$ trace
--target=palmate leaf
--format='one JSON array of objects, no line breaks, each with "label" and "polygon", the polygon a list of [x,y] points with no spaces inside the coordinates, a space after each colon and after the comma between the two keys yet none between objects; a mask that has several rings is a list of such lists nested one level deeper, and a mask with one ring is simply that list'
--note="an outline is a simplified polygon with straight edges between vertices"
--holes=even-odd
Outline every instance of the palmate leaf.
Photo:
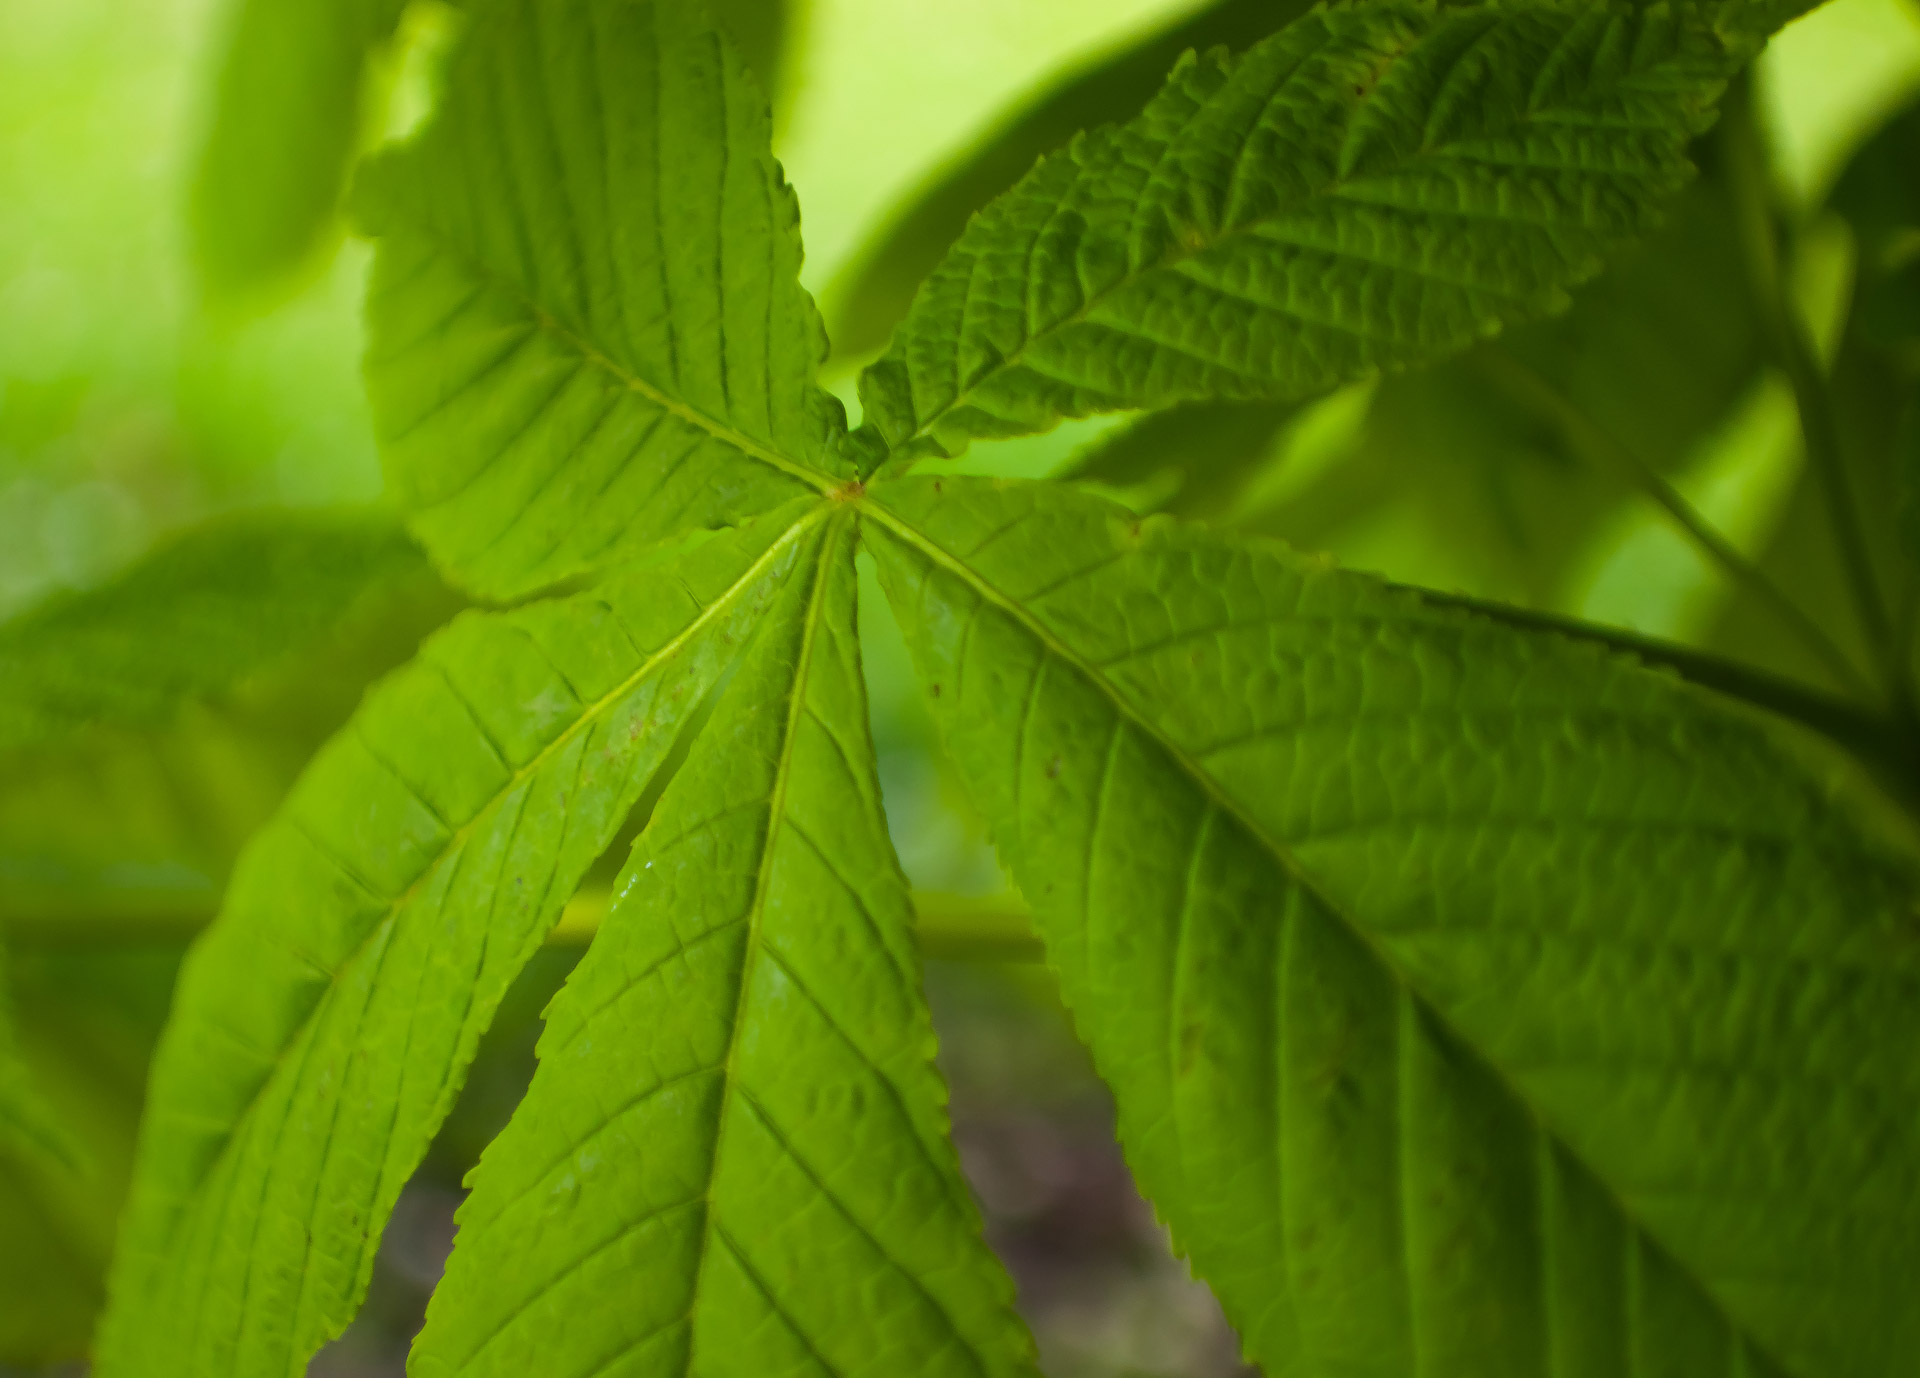
[{"label": "palmate leaf", "polygon": [[345,1325],[365,1288],[380,1225],[448,1107],[475,1044],[507,986],[612,835],[786,573],[817,541],[820,522],[785,513],[576,596],[506,614],[462,616],[381,687],[305,773],[279,814],[242,856],[220,917],[189,958],[153,1076],[137,1177],[114,1269],[97,1370],[100,1375],[289,1373]]},{"label": "palmate leaf", "polygon": [[1920,1350],[1910,1279],[1920,1274],[1919,963],[1911,867],[1868,838],[1752,721],[1687,687],[1576,643],[1471,617],[1281,550],[1151,521],[1065,488],[915,477],[873,490],[865,532],[951,748],[1034,911],[1071,1008],[1117,1098],[1134,1170],[1268,1372],[1356,1375],[1716,1375],[1879,1378]]},{"label": "palmate leaf", "polygon": [[842,406],[813,382],[827,344],[811,299],[799,285],[798,207],[770,153],[766,99],[698,3],[652,5],[606,0],[560,5],[507,0],[484,6],[451,64],[440,113],[416,144],[367,167],[356,199],[362,221],[380,239],[369,300],[368,384],[390,484],[414,512],[413,529],[458,582],[489,596],[515,596],[642,549],[666,536],[740,519],[851,475],[832,450],[845,428]]},{"label": "palmate leaf", "polygon": [[411,1366],[418,1375],[768,1374],[995,1375],[1029,1372],[1028,1346],[1008,1308],[1011,1287],[983,1245],[946,1131],[943,1090],[929,1062],[934,1038],[919,990],[910,908],[881,814],[854,624],[853,520],[843,511],[806,569],[790,581],[681,772],[675,776],[614,889],[618,898],[587,956],[549,1010],[539,1069],[525,1103],[474,1174],[449,1272],[437,1291]]},{"label": "palmate leaf", "polygon": [[1198,399],[1284,399],[1446,356],[1510,324],[1557,310],[1612,246],[1645,232],[1690,173],[1684,147],[1710,118],[1713,102],[1754,41],[1735,6],[1701,10],[1619,4],[1444,7],[1372,4],[1316,10],[1235,61],[1216,53],[1182,63],[1161,95],[1132,123],[1082,136],[978,216],[925,287],[888,354],[861,379],[864,409],[899,457],[959,453],[972,439],[1043,431],[1063,417]]}]

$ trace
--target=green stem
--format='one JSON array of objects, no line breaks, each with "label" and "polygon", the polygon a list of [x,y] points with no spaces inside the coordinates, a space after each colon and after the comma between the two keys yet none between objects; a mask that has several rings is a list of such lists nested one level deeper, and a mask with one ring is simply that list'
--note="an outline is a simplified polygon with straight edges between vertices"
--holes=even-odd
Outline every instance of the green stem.
[{"label": "green stem", "polygon": [[1841,684],[1871,703],[1881,698],[1878,690],[1823,629],[1757,566],[1739,551],[1663,476],[1584,413],[1552,383],[1505,350],[1493,348],[1480,354],[1481,368],[1512,397],[1558,428],[1572,446],[1597,464],[1610,469],[1661,507],[1725,573],[1772,613],[1781,626],[1799,638]]},{"label": "green stem", "polygon": [[1750,79],[1743,75],[1730,88],[1722,106],[1722,144],[1754,300],[1775,356],[1794,393],[1805,453],[1825,500],[1842,568],[1878,671],[1886,683],[1892,684],[1893,625],[1870,559],[1858,499],[1847,467],[1830,390],[1807,326],[1793,300],[1781,257],[1780,230],[1769,187],[1765,149],[1753,108]]}]

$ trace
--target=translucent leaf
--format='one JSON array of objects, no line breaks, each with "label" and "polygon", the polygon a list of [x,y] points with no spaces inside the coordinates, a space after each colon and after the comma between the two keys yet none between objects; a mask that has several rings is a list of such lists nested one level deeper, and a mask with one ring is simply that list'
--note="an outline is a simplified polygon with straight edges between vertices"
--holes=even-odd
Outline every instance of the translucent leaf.
[{"label": "translucent leaf", "polygon": [[1129,514],[1072,490],[950,478],[904,480],[871,493],[866,538],[913,649],[939,724],[1034,912],[1075,1017],[1120,1105],[1122,1135],[1137,1175],[1267,1371],[1443,1378],[1720,1374],[1877,1378],[1920,1347],[1920,1314],[1905,1303],[1920,1262],[1919,953],[1913,874],[1747,715],[1593,647],[1463,614],[1280,550]]},{"label": "translucent leaf", "polygon": [[790,511],[584,593],[505,614],[466,614],[429,642],[418,660],[385,682],[313,764],[240,861],[220,917],[191,953],[153,1074],[139,1170],[115,1264],[98,1374],[283,1375],[344,1327],[364,1290],[382,1222],[449,1106],[490,1014],[586,869],[601,852],[783,578],[817,538],[819,524]]},{"label": "translucent leaf", "polygon": [[215,89],[212,119],[192,185],[191,224],[196,267],[211,297],[243,303],[284,285],[337,233],[337,215],[349,168],[362,143],[374,103],[368,71],[379,46],[390,40],[405,6],[403,0],[237,0],[232,4],[231,31]]},{"label": "translucent leaf", "polygon": [[368,384],[391,487],[412,510],[414,530],[457,581],[489,596],[512,597],[616,560],[669,536],[762,512],[851,472],[831,451],[845,429],[842,407],[813,381],[827,344],[811,299],[799,285],[798,207],[770,153],[766,100],[698,3],[591,0],[567,6],[508,0],[478,13],[453,59],[437,118],[413,145],[367,166],[356,198],[363,224],[380,238],[369,299]]},{"label": "translucent leaf", "polygon": [[1201,399],[1300,398],[1358,377],[1436,360],[1512,324],[1563,308],[1568,288],[1596,272],[1609,248],[1647,232],[1690,173],[1684,150],[1752,41],[1742,28],[1688,8],[1531,4],[1459,8],[1377,3],[1316,10],[1236,61],[1216,53],[1185,62],[1137,120],[1080,137],[977,217],[922,292],[887,356],[861,379],[865,413],[899,454],[958,453],[973,439],[1044,431],[1063,417]]},{"label": "translucent leaf", "polygon": [[985,1248],[945,1130],[944,1091],[930,1063],[934,1037],[919,989],[910,906],[881,815],[854,625],[853,523],[837,521],[807,576],[792,579],[615,884],[616,901],[582,964],[549,1010],[539,1072],[519,1112],[475,1172],[454,1255],[410,1365],[416,1374],[757,1374],[1004,1374],[1029,1372],[1026,1342],[1008,1308],[1011,1287]]}]

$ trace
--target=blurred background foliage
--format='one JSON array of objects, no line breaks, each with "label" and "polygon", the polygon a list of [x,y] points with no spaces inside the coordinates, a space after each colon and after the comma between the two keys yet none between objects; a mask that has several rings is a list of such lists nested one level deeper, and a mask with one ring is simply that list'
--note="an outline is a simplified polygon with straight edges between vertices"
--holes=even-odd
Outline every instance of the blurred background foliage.
[{"label": "blurred background foliage", "polygon": [[[185,943],[212,912],[234,853],[367,685],[458,606],[386,511],[356,365],[367,254],[342,215],[356,155],[422,119],[460,7],[437,0],[8,0],[0,30],[0,1372],[61,1371],[82,1359],[133,1145],[145,1068]],[[1397,579],[1696,643],[1823,689],[1845,690],[1865,645],[1801,441],[1792,380],[1755,292],[1754,197],[1778,224],[1780,271],[1835,398],[1838,440],[1868,515],[1867,548],[1885,576],[1920,538],[1920,3],[1835,0],[1775,41],[1752,88],[1769,164],[1758,189],[1722,133],[1701,142],[1702,176],[1656,239],[1625,254],[1558,319],[1514,333],[1431,372],[1362,384],[1300,405],[1222,406],[1072,424],[1039,438],[974,447],[973,472],[1072,476],[1133,504],[1255,530]],[[775,102],[777,147],[803,200],[812,287],[836,342],[830,382],[845,393],[969,213],[1079,128],[1133,112],[1187,46],[1244,46],[1305,6],[1291,0],[716,0]],[[1112,1144],[1110,1109],[1070,1033],[980,829],[935,754],[898,637],[872,598],[864,631],[889,816],[920,904],[962,1155],[1054,1376],[1236,1373],[1235,1346],[1207,1295],[1169,1255]],[[500,1013],[462,1100],[388,1230],[368,1311],[314,1371],[395,1375],[449,1243],[461,1177],[525,1088],[542,1008],[593,929],[591,885]],[[1786,606],[1749,572],[1795,573]],[[1718,549],[1675,521],[1690,510],[1713,525]]]}]

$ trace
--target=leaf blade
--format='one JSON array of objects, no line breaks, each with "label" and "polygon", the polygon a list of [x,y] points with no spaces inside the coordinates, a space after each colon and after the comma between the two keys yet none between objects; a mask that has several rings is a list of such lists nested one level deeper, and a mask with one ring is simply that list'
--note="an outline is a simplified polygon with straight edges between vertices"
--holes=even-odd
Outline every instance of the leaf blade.
[{"label": "leaf blade", "polygon": [[943,1090],[931,1065],[932,1029],[917,985],[910,902],[886,838],[860,680],[850,513],[825,539],[810,577],[795,577],[614,885],[618,898],[577,973],[549,1011],[535,1083],[514,1121],[481,1161],[454,1255],[411,1363],[419,1375],[477,1374],[639,1372],[1030,1373],[1026,1344],[1008,1310],[1011,1287],[978,1237],[978,1222],[946,1137]]},{"label": "leaf blade", "polygon": [[[936,697],[935,713],[1038,917],[1070,1003],[1118,1097],[1132,1162],[1263,1364],[1347,1364],[1354,1373],[1548,1373],[1551,1355],[1615,1374],[1662,1352],[1810,1378],[1879,1373],[1911,1339],[1886,1330],[1913,1247],[1912,1069],[1878,1051],[1885,1029],[1912,1021],[1911,869],[1865,839],[1748,724],[1633,666],[1425,607],[1415,599],[1268,549],[1132,520],[1082,495],[951,478],[876,487],[867,539]],[[1538,1222],[1564,1215],[1590,1222],[1547,1241]],[[1277,1182],[1254,1168],[1280,1143]],[[1589,1353],[1580,1334],[1615,1337]]]},{"label": "leaf blade", "polygon": [[364,1291],[381,1222],[446,1109],[493,1007],[670,749],[676,730],[730,662],[739,636],[818,532],[818,515],[795,509],[583,594],[507,614],[465,616],[429,643],[420,660],[387,681],[312,766],[239,865],[222,915],[190,957],[155,1069],[135,1191],[112,1276],[99,1372],[285,1373],[342,1329]]},{"label": "leaf blade", "polygon": [[1349,380],[1440,358],[1508,324],[1560,309],[1567,288],[1596,272],[1605,249],[1650,229],[1653,212],[1689,175],[1684,152],[1750,40],[1727,16],[1618,8],[1366,6],[1313,12],[1233,62],[1214,55],[1183,63],[1138,120],[1082,137],[979,215],[923,291],[888,355],[861,378],[866,412],[901,457],[959,453],[971,439],[1027,434],[1073,415],[1210,398],[1239,401],[1295,399]]},{"label": "leaf blade", "polygon": [[833,484],[847,467],[832,455],[845,415],[813,381],[826,344],[812,300],[799,285],[798,205],[771,155],[765,99],[701,5],[597,0],[575,11],[518,0],[480,13],[451,63],[441,110],[418,141],[364,169],[355,199],[363,225],[380,240],[369,297],[368,384],[387,471],[425,545],[465,584],[490,596],[513,597],[619,559],[669,536],[740,519]]}]

